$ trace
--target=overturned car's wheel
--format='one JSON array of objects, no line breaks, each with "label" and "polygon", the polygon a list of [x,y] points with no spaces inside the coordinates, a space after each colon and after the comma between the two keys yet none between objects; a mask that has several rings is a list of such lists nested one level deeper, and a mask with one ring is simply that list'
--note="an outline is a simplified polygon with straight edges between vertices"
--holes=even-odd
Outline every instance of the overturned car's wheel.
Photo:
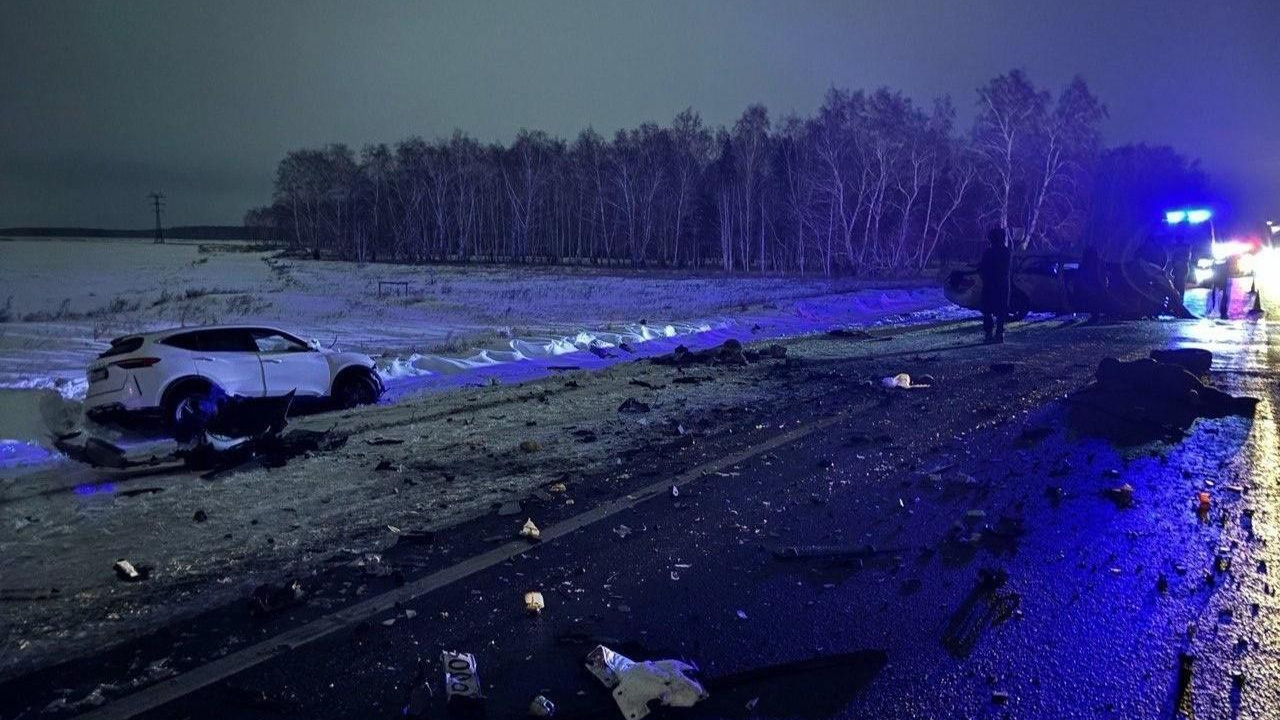
[{"label": "overturned car's wheel", "polygon": [[346,370],[337,379],[334,384],[332,396],[336,405],[341,408],[349,408],[376,403],[382,392],[382,384],[370,369]]}]

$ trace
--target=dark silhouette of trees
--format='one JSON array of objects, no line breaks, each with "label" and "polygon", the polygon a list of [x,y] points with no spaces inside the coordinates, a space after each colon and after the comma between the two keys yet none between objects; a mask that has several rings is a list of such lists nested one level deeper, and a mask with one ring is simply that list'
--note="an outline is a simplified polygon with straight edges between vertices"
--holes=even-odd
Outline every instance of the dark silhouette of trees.
[{"label": "dark silhouette of trees", "polygon": [[1204,205],[1214,200],[1207,177],[1196,162],[1187,159],[1168,147],[1137,144],[1108,149],[1102,153],[1093,175],[1091,210],[1083,230],[1084,243],[1097,247],[1103,256],[1120,256],[1134,249],[1151,236],[1151,216],[1159,217],[1168,208]]},{"label": "dark silhouette of trees", "polygon": [[1143,173],[1196,171],[1166,150],[1138,147],[1104,151],[1098,129],[1106,110],[1078,77],[1054,97],[1016,70],[993,79],[977,91],[978,114],[969,133],[956,130],[956,111],[947,97],[922,107],[901,93],[884,88],[870,92],[830,89],[813,117],[771,117],[763,105],[752,105],[729,127],[708,127],[692,108],[679,113],[668,127],[647,122],[605,138],[589,127],[570,143],[539,131],[521,130],[509,145],[484,144],[459,131],[445,139],[407,138],[393,147],[373,144],[357,154],[343,144],[291,152],[278,165],[273,203],[248,214],[299,253],[361,261],[562,263],[710,268],[739,272],[814,272],[826,275],[918,272],[994,224],[1005,226],[1022,248],[1062,249],[1103,235],[1136,190],[1124,186]]}]

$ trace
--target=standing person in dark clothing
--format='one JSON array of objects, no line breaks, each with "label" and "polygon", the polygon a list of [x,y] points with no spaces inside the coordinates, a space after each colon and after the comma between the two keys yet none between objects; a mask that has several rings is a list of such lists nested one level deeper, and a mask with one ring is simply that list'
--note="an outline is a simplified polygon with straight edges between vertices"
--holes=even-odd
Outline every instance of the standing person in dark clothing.
[{"label": "standing person in dark clothing", "polygon": [[1181,301],[1185,304],[1185,295],[1188,277],[1190,272],[1190,247],[1184,244],[1174,248],[1170,271],[1171,269],[1173,285]]},{"label": "standing person in dark clothing", "polygon": [[1221,286],[1221,295],[1219,301],[1220,318],[1224,320],[1229,318],[1229,306],[1231,294],[1232,278],[1237,268],[1237,260],[1235,256],[1227,258],[1223,263],[1215,267],[1216,272],[1220,270],[1220,275],[1215,275],[1215,282]]},{"label": "standing person in dark clothing", "polygon": [[978,270],[982,283],[982,306],[985,341],[989,343],[1002,343],[1004,339],[1004,325],[1009,308],[1011,255],[1003,228],[995,227],[987,234],[990,245],[983,253],[978,265]]},{"label": "standing person in dark clothing", "polygon": [[1230,259],[1214,263],[1212,281],[1206,315],[1211,316],[1216,309],[1221,319],[1229,319],[1229,303],[1231,292],[1231,274]]}]

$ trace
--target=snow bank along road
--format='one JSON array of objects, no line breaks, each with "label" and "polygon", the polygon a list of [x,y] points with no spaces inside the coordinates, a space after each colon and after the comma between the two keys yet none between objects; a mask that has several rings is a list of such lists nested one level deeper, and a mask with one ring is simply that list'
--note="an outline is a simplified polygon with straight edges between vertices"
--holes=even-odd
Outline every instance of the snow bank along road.
[{"label": "snow bank along road", "polygon": [[[612,273],[586,268],[420,267],[296,261],[234,243],[169,243],[158,247],[148,240],[0,240],[0,284],[10,295],[0,299],[0,470],[49,460],[49,418],[66,414],[55,406],[60,396],[74,401],[84,394],[84,369],[110,338],[132,332],[221,322],[277,325],[329,345],[373,354],[390,389],[388,399],[471,384],[532,379],[564,366],[591,368],[667,351],[680,343],[711,345],[729,337],[782,337],[823,331],[834,325],[871,323],[923,311],[938,313],[945,301],[930,281],[871,284],[858,281],[771,277],[684,277],[663,273]],[[379,290],[380,280],[399,284]]]},{"label": "snow bank along road", "polygon": [[[1029,717],[1161,717],[1187,702],[1202,717],[1266,717],[1276,698],[1277,611],[1265,572],[1275,565],[1276,426],[1275,341],[1267,323],[1169,322],[1102,326],[1055,320],[1021,326],[1003,348],[976,346],[972,329],[946,325],[895,333],[892,340],[814,337],[790,340],[788,358],[749,365],[674,368],[638,362],[516,386],[476,389],[323,419],[352,435],[344,447],[273,470],[252,470],[203,481],[184,474],[115,479],[115,492],[34,494],[5,500],[57,532],[12,544],[8,559],[32,599],[4,603],[8,672],[26,675],[3,686],[3,715],[50,708],[49,717],[115,706],[133,711],[170,701],[143,717],[268,716],[350,717],[397,713],[422,660],[433,678],[440,649],[475,651],[493,717],[521,714],[533,695],[546,690],[566,713],[610,702],[579,665],[595,641],[618,644],[634,658],[689,657],[711,678],[812,655],[872,648],[887,653],[889,665],[861,669],[858,681],[783,694],[783,712],[840,717],[952,717],[1009,713]],[[1167,346],[1203,346],[1217,353],[1213,380],[1228,390],[1261,398],[1256,418],[1199,421],[1182,441],[1121,448],[1070,429],[1058,398],[1085,383],[1102,355],[1134,356]],[[301,576],[311,600],[262,624],[246,620],[241,599],[256,582]],[[122,556],[155,566],[151,581],[124,585],[110,575],[110,563]],[[779,546],[862,547],[845,558],[778,559]],[[930,389],[888,390],[864,382],[902,371],[935,377]],[[509,541],[527,517],[548,530],[549,541],[516,555]],[[162,627],[165,631],[67,665],[49,662]],[[541,618],[525,618],[520,595],[539,588],[549,600]],[[381,558],[405,575],[402,588],[363,555],[398,540]],[[1127,483],[1134,504],[1120,508],[1105,493]],[[828,713],[806,706],[823,695],[839,699]],[[649,412],[618,413],[629,397],[649,405]],[[1009,375],[990,372],[992,359],[1016,363]],[[1209,492],[1212,511],[1198,518],[1199,492]],[[780,701],[764,687],[756,710]],[[653,490],[681,482],[679,495]]]}]

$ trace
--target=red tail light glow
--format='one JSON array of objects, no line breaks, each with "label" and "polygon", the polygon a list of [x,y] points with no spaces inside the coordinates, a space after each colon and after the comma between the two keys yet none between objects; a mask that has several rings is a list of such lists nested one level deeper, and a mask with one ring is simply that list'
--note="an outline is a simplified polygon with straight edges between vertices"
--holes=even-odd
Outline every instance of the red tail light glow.
[{"label": "red tail light glow", "polygon": [[135,369],[153,366],[159,362],[161,358],[151,357],[143,357],[141,358],[133,358],[121,360],[111,364],[125,369]]}]

